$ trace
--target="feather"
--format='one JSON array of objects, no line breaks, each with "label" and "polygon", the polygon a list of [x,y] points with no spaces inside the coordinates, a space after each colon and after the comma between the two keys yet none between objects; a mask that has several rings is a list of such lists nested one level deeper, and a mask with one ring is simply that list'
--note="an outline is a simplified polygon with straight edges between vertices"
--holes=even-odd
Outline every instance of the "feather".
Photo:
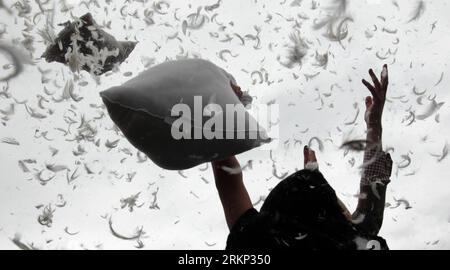
[{"label": "feather", "polygon": [[398,164],[398,168],[402,169],[408,167],[411,163],[412,162],[410,157],[408,153],[407,155],[401,155],[401,159],[402,158],[404,159]]},{"label": "feather", "polygon": [[424,0],[419,0],[417,3],[416,7],[411,18],[408,22],[409,23],[413,21],[419,20],[421,16],[422,16],[425,11],[426,7]]},{"label": "feather", "polygon": [[109,222],[110,233],[111,231],[112,235],[120,239],[125,240],[137,240],[141,238],[145,233],[142,227],[141,228],[137,228],[135,234],[130,236],[125,236],[121,234],[120,234],[113,229],[112,223],[112,219],[110,217],[108,224]]},{"label": "feather", "polygon": [[15,234],[15,235],[11,240],[14,244],[22,250],[31,250],[34,249],[21,241],[21,235],[19,234]]},{"label": "feather", "polygon": [[21,144],[14,138],[6,137],[8,138],[4,138],[0,140],[2,141],[0,142],[8,144],[15,145],[19,146]]},{"label": "feather", "polygon": [[442,72],[440,78],[436,84],[434,85],[435,87],[439,85],[442,81],[444,76],[444,72]]},{"label": "feather", "polygon": [[23,161],[21,160],[18,161],[19,166],[24,173],[26,173],[30,172],[30,171]]},{"label": "feather", "polygon": [[366,140],[350,140],[352,141],[347,141],[342,144],[340,148],[342,149],[346,149],[352,151],[363,151],[366,149],[367,145],[369,142]]},{"label": "feather", "polygon": [[65,232],[69,235],[73,236],[78,234],[79,232],[80,231],[72,233],[70,232],[68,227],[66,226],[64,229]]},{"label": "feather", "polygon": [[420,120],[424,120],[428,118],[434,114],[439,111],[439,109],[446,103],[444,102],[438,103],[434,100],[432,100],[427,109],[421,114],[416,116],[416,119]]},{"label": "feather", "polygon": [[14,47],[4,44],[0,43],[0,51],[2,51],[6,53],[10,58],[14,67],[14,71],[5,77],[0,77],[0,81],[8,81],[18,76],[19,75],[23,72],[24,68],[23,64],[32,64],[32,63],[25,54],[18,50]]},{"label": "feather", "polygon": [[322,151],[324,150],[324,146],[322,140],[321,142],[320,138],[316,137],[312,137],[309,141],[308,143],[308,147],[311,148],[312,148],[313,141],[316,141],[318,145],[319,149],[319,151],[323,152]]},{"label": "feather", "polygon": [[110,149],[116,148],[117,147],[120,140],[121,139],[118,139],[114,141],[109,141],[109,139],[105,142],[105,146]]},{"label": "feather", "polygon": [[292,43],[288,46],[288,50],[287,63],[282,64],[288,68],[292,68],[296,65],[302,66],[302,62],[304,57],[307,55],[309,47],[307,43],[305,41],[300,35],[298,31],[295,31],[289,35],[289,39]]},{"label": "feather", "polygon": [[240,166],[234,168],[225,166],[221,166],[221,169],[231,175],[240,174],[242,173],[242,170]]},{"label": "feather", "polygon": [[49,171],[51,171],[55,173],[66,170],[70,170],[69,169],[67,166],[63,165],[59,165],[47,164],[46,167]]},{"label": "feather", "polygon": [[393,209],[397,208],[401,205],[404,204],[405,208],[405,210],[411,209],[412,208],[409,202],[405,199],[398,199],[398,200],[394,198],[393,198],[396,203],[396,206],[390,207]]}]

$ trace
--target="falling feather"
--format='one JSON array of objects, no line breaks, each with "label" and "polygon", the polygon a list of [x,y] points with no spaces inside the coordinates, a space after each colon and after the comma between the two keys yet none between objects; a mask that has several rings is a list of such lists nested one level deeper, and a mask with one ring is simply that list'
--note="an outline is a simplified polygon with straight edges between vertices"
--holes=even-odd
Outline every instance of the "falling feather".
[{"label": "falling feather", "polygon": [[108,222],[110,231],[112,234],[114,236],[120,239],[125,240],[136,240],[140,239],[144,234],[145,236],[145,232],[144,232],[142,227],[136,229],[136,231],[134,235],[129,236],[125,236],[121,234],[116,231],[115,230],[112,225],[113,223],[111,217]]},{"label": "falling feather", "polygon": [[421,0],[417,1],[416,7],[411,18],[409,19],[408,23],[419,20],[424,13],[426,8],[424,0]]},{"label": "falling feather", "polygon": [[437,103],[439,102],[437,102],[433,99],[426,109],[423,113],[416,116],[416,119],[421,120],[425,120],[440,110],[440,108],[446,103],[444,102]]},{"label": "falling feather", "polygon": [[441,162],[448,156],[449,152],[449,147],[448,143],[446,143],[443,148],[441,154],[430,154],[434,157],[436,157],[437,161],[437,162]]},{"label": "falling feather", "polygon": [[5,76],[0,77],[0,82],[3,81],[8,81],[18,76],[23,72],[24,68],[23,64],[32,64],[32,63],[25,54],[20,51],[12,46],[1,43],[0,44],[0,52],[5,52],[7,56],[11,59],[14,68],[13,72]]},{"label": "falling feather", "polygon": [[2,138],[1,141],[3,143],[13,145],[19,146],[21,144],[14,138],[10,138],[6,137],[8,138]]}]

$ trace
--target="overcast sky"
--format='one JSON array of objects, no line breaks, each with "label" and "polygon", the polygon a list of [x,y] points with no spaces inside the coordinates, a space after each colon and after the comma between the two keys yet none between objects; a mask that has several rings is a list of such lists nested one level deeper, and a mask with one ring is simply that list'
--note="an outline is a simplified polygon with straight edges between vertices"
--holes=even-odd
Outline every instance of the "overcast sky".
[{"label": "overcast sky", "polygon": [[[0,96],[0,224],[0,249],[18,249],[11,240],[17,235],[23,243],[39,248],[135,249],[140,244],[133,240],[119,239],[111,233],[108,221],[111,220],[113,229],[123,236],[133,236],[140,227],[145,233],[140,239],[145,249],[224,249],[228,232],[210,168],[207,164],[182,172],[162,170],[149,161],[140,162],[143,158],[114,127],[98,94],[109,87],[123,83],[144,70],[146,61],[154,65],[181,55],[208,59],[232,74],[243,89],[249,91],[256,103],[274,102],[280,106],[279,145],[272,153],[278,175],[290,173],[302,168],[302,147],[316,136],[325,146],[320,152],[315,141],[311,145],[317,152],[320,169],[350,210],[356,206],[362,153],[354,152],[346,155],[339,147],[346,139],[364,139],[364,97],[369,93],[361,83],[362,78],[369,78],[367,70],[373,67],[378,74],[384,62],[389,65],[390,85],[384,117],[384,148],[390,149],[394,162],[392,181],[388,189],[384,224],[380,233],[392,249],[450,249],[450,169],[445,150],[450,132],[449,82],[450,6],[448,1],[372,0],[348,1],[343,9],[338,8],[344,1],[278,0],[257,0],[223,1],[214,11],[203,7],[215,4],[217,0],[173,1],[128,1],[98,1],[98,6],[91,2],[89,9],[79,1],[66,0],[74,16],[81,16],[89,10],[100,25],[111,23],[106,30],[120,40],[138,40],[138,45],[118,71],[101,77],[99,84],[87,73],[81,72],[74,91],[82,100],[57,102],[67,81],[75,77],[69,68],[57,63],[50,64],[39,58],[45,48],[38,31],[44,27],[45,18],[34,1],[30,1],[31,12],[19,17],[20,5],[12,6],[15,1],[3,0],[12,13],[0,8],[0,41],[32,54],[36,65],[26,65],[23,72],[9,82],[9,89]],[[252,161],[252,168],[244,171],[244,180],[254,203],[260,202],[280,180],[274,176],[270,152],[263,149],[255,149],[238,156],[242,166]],[[288,37],[295,31],[308,44],[307,53],[300,62],[290,68],[285,66],[292,42]],[[73,140],[80,131],[81,117],[97,130],[95,137],[100,143]],[[183,34],[182,23],[200,8],[198,22],[205,18],[204,24]],[[325,28],[312,27],[330,15],[339,16],[330,33],[342,38],[338,43]],[[56,1],[55,25],[70,20],[70,14],[62,12],[61,1]],[[8,57],[0,54],[0,78],[10,72]],[[121,200],[139,193],[136,208],[121,207]],[[49,206],[53,211],[52,224],[41,225],[39,219]],[[24,48],[24,31],[33,37],[32,47]],[[321,66],[315,55],[328,55],[327,66]],[[143,18],[152,11],[153,24],[147,25]],[[62,170],[54,173],[45,165],[54,165]],[[69,118],[76,121],[67,132]],[[0,91],[7,88],[6,82],[0,82]],[[119,139],[115,148],[106,146]],[[260,83],[259,74],[268,78]],[[43,76],[39,70],[50,70]],[[44,8],[52,8],[52,0]],[[51,179],[44,184],[39,179]],[[19,165],[20,160],[27,170]]]}]

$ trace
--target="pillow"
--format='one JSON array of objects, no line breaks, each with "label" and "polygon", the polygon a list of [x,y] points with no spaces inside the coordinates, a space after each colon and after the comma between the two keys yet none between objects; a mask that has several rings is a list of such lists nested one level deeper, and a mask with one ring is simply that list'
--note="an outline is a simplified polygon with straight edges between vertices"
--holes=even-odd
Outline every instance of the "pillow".
[{"label": "pillow", "polygon": [[[120,86],[114,87],[100,93],[112,120],[120,129],[131,144],[144,153],[156,164],[164,169],[175,170],[188,169],[203,163],[226,158],[252,149],[270,141],[265,131],[245,109],[232,89],[230,83],[237,84],[232,76],[211,62],[199,59],[186,59],[175,61],[169,61],[153,67],[145,71]],[[211,129],[217,136],[213,138],[207,136],[201,132],[207,130],[207,123],[213,119],[217,125],[210,125]],[[234,115],[234,124],[227,124],[227,112]],[[203,114],[202,109],[205,113],[212,107],[204,108],[209,104],[215,104],[215,111]],[[190,112],[175,110],[180,106]],[[226,105],[238,105],[232,109]],[[187,125],[177,125],[183,122]],[[239,121],[245,125],[238,125]]]},{"label": "pillow", "polygon": [[128,41],[117,41],[114,37],[103,30],[95,21],[89,12],[73,22],[69,21],[60,25],[65,26],[63,30],[59,33],[53,43],[49,45],[42,56],[48,62],[57,62],[70,65],[69,66],[73,72],[78,71],[81,69],[96,75],[101,75],[113,69],[115,65],[121,64],[129,55],[134,49],[137,43]]}]

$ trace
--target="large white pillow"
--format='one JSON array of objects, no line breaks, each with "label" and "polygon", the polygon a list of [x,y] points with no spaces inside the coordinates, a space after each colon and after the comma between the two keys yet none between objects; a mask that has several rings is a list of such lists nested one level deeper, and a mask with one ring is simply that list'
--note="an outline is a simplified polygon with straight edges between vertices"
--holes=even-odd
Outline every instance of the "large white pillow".
[{"label": "large white pillow", "polygon": [[[236,84],[233,77],[225,71],[209,61],[198,59],[185,59],[187,60],[169,61],[153,67],[143,72],[136,77],[119,86],[113,87],[100,93],[103,100],[112,119],[132,145],[144,153],[155,163],[164,169],[177,170],[187,169],[205,162],[224,159],[230,156],[244,152],[270,141],[265,131],[245,109],[232,89],[229,82]],[[222,127],[215,125],[215,132],[223,134],[223,139],[217,138],[207,138],[195,139],[196,132],[203,131],[204,124],[214,117],[218,117],[222,120]],[[217,104],[224,114],[212,114],[208,116],[201,115],[201,121],[194,122],[195,101],[201,99],[201,109],[210,104]],[[173,137],[172,126],[176,123],[180,123],[180,115],[186,121],[191,123],[191,130],[184,127],[184,131],[191,131],[191,139]],[[237,112],[234,119],[234,126],[227,125],[225,116],[232,111],[226,105],[241,105],[233,108]],[[172,115],[173,107],[184,103],[190,110],[191,114],[184,114]],[[245,121],[245,126],[239,126],[235,123],[241,120]],[[227,134],[235,139],[227,139]]]}]

